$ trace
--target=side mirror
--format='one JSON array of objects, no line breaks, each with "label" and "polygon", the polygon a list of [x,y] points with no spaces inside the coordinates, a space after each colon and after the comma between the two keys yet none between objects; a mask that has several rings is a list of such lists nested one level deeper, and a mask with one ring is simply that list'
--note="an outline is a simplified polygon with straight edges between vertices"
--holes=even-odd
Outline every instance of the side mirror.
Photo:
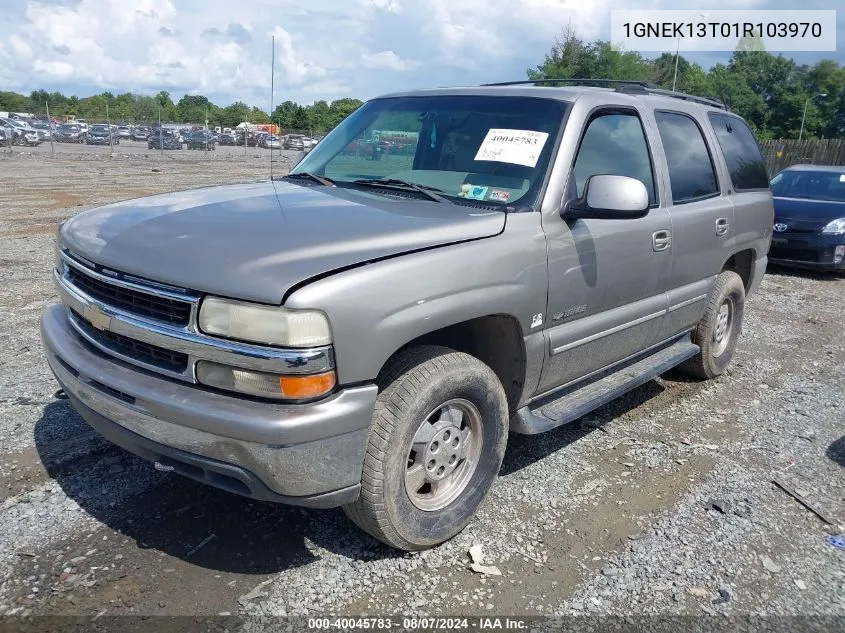
[{"label": "side mirror", "polygon": [[594,175],[587,180],[582,198],[567,203],[562,210],[562,216],[566,219],[634,219],[647,216],[649,206],[649,194],[641,180],[625,176],[611,175]]}]

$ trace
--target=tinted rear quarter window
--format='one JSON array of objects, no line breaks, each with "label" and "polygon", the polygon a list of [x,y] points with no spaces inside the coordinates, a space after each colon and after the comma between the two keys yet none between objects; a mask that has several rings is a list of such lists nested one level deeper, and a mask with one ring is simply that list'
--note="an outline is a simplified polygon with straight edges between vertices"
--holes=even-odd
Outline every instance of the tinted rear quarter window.
[{"label": "tinted rear quarter window", "polygon": [[710,112],[708,115],[716,133],[718,141],[726,162],[734,188],[738,191],[769,188],[768,178],[759,147],[756,140],[747,124],[739,118]]},{"label": "tinted rear quarter window", "polygon": [[709,151],[698,124],[688,115],[670,112],[656,111],[655,116],[668,167],[673,201],[676,204],[712,196],[718,193],[717,180]]}]

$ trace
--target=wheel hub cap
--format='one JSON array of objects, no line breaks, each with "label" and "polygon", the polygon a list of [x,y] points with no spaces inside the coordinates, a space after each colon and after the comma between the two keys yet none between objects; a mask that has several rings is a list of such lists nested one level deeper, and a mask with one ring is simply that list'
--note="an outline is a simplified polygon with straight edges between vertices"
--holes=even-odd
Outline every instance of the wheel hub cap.
[{"label": "wheel hub cap", "polygon": [[717,357],[724,353],[728,345],[730,338],[730,332],[732,324],[733,304],[730,299],[726,299],[720,306],[717,316],[712,338],[713,344],[713,355]]},{"label": "wheel hub cap", "polygon": [[455,500],[466,488],[476,468],[481,451],[482,441],[482,429],[480,413],[475,405],[465,399],[453,399],[434,410],[422,421],[409,447],[405,478],[405,488],[411,502],[420,509],[427,511],[439,510]]}]

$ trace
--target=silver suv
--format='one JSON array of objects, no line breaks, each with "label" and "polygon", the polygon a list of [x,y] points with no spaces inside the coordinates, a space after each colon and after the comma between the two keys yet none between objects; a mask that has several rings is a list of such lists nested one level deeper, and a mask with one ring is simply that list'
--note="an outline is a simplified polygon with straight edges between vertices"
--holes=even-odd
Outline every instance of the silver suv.
[{"label": "silver suv", "polygon": [[322,508],[341,506],[357,525],[384,542],[407,551],[428,548],[454,536],[470,521],[498,475],[509,433],[536,434],[564,425],[675,366],[704,380],[724,373],[739,341],[746,296],[758,286],[766,266],[773,216],[772,196],[757,143],[745,122],[716,101],[660,91],[632,82],[565,86],[522,83],[409,92],[373,99],[347,118],[284,177],[262,182],[166,194],[85,211],[58,228],[55,277],[62,304],[48,308],[42,319],[42,338],[50,366],[77,411],[105,437],[168,470],[255,499]]}]

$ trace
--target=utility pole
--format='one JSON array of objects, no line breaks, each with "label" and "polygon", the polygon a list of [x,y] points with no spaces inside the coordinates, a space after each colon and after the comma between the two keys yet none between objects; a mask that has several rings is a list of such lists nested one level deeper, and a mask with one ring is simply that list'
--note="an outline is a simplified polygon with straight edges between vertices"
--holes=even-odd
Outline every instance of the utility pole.
[{"label": "utility pole", "polygon": [[803,135],[803,131],[807,109],[809,104],[813,99],[817,98],[826,98],[828,93],[818,93],[808,98],[805,102],[805,105],[803,111],[798,141],[801,142]]},{"label": "utility pole", "polygon": [[106,103],[106,112],[107,124],[109,132],[109,136],[110,146],[111,153],[114,153],[114,149],[112,131],[110,121],[108,103]]},{"label": "utility pole", "polygon": [[[272,133],[272,119],[274,95],[274,75],[275,53],[275,37],[271,36],[271,79],[270,102],[270,113],[271,125],[270,129]],[[270,176],[271,182],[273,177],[273,152],[272,143],[268,147],[269,151],[270,165]]]},{"label": "utility pole", "polygon": [[54,133],[52,120],[49,113],[49,103],[45,102],[46,115],[47,117],[50,133],[51,155],[54,156]]}]

